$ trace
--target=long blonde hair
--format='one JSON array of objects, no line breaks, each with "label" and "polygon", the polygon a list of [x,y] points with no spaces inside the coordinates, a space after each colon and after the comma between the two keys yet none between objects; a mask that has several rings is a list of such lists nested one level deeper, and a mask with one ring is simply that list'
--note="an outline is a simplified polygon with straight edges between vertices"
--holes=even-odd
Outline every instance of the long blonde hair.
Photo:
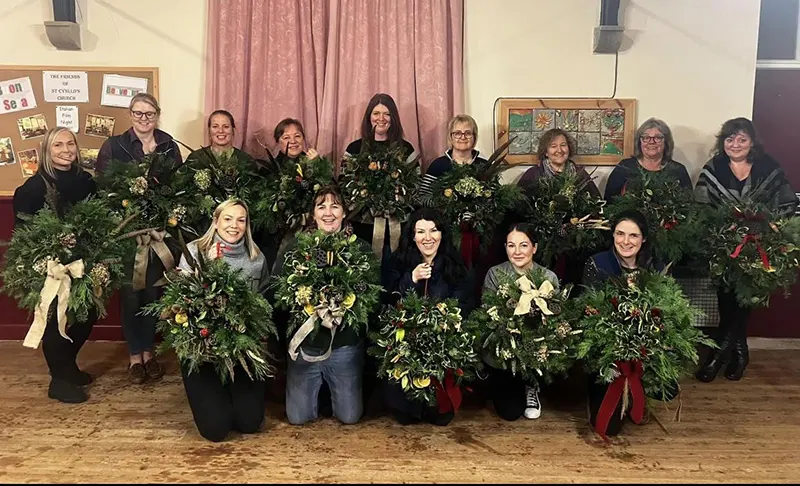
[{"label": "long blonde hair", "polygon": [[261,253],[253,239],[250,224],[250,214],[249,209],[245,202],[237,199],[228,199],[217,206],[214,212],[212,222],[205,234],[196,240],[198,253],[206,254],[211,248],[214,243],[214,238],[217,232],[217,222],[222,212],[229,207],[240,206],[244,208],[246,212],[246,225],[244,238],[246,247],[251,260],[259,256]]},{"label": "long blonde hair", "polygon": [[38,170],[42,170],[53,179],[57,179],[57,171],[53,165],[51,153],[52,146],[57,136],[61,133],[66,131],[71,134],[76,145],[76,158],[71,165],[78,167],[78,170],[83,170],[81,166],[81,160],[80,149],[76,135],[72,131],[65,127],[61,127],[57,126],[48,130],[45,134],[41,146],[41,162]]}]

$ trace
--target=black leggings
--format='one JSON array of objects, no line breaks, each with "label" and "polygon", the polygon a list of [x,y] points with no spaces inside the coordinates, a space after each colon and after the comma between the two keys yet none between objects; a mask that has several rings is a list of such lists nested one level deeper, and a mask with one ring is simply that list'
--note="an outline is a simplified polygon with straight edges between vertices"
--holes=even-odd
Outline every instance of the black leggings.
[{"label": "black leggings", "polygon": [[450,412],[440,413],[436,405],[429,405],[421,401],[412,400],[407,397],[400,384],[394,381],[384,381],[384,396],[386,407],[391,410],[397,421],[402,425],[410,425],[424,421],[434,425],[445,426],[449,424],[455,416],[454,412]]},{"label": "black leggings", "polygon": [[185,389],[197,429],[201,436],[213,442],[223,441],[232,429],[244,433],[254,433],[260,430],[265,419],[266,405],[264,381],[251,380],[242,367],[238,365],[234,368],[235,380],[223,385],[221,380],[212,364],[206,363],[190,375],[186,366],[182,363],[181,370]]},{"label": "black leggings", "polygon": [[518,376],[514,376],[510,371],[487,367],[489,371],[488,382],[488,390],[496,412],[503,419],[509,421],[514,421],[520,418],[523,414],[526,407],[526,383],[524,379]]},{"label": "black leggings", "polygon": [[731,336],[734,340],[739,339],[746,339],[747,335],[746,326],[752,309],[740,306],[736,298],[736,293],[719,290],[717,294],[718,296],[718,307],[720,318],[720,322],[719,327],[720,337],[727,333],[731,333]]},{"label": "black leggings", "polygon": [[57,298],[51,304],[48,314],[48,318],[42,340],[43,353],[49,370],[52,377],[70,382],[79,382],[80,371],[76,363],[77,355],[89,336],[97,318],[96,313],[91,312],[86,322],[73,322],[67,329],[66,334],[71,338],[72,342],[62,337],[58,330],[58,326],[56,314]]}]

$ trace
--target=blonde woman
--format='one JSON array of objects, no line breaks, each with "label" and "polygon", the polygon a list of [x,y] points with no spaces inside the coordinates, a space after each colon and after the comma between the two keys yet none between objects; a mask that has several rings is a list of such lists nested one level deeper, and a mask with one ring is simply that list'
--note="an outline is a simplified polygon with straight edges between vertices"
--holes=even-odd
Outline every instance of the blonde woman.
[{"label": "blonde woman", "polygon": [[450,120],[447,127],[448,150],[441,156],[433,161],[426,170],[420,185],[420,194],[425,195],[430,193],[431,187],[438,177],[450,170],[455,165],[469,165],[475,163],[484,163],[488,161],[480,157],[478,152],[475,148],[478,138],[478,127],[474,119],[470,115],[460,114]]},{"label": "blonde woman", "polygon": [[[216,442],[223,441],[232,429],[243,433],[254,433],[260,431],[265,416],[266,390],[264,381],[252,380],[240,365],[235,366],[235,379],[223,385],[211,363],[200,365],[198,370],[189,375],[187,366],[180,364],[186,393],[198,431],[206,439]],[[187,247],[195,260],[201,253],[208,259],[222,258],[229,266],[242,271],[241,275],[255,291],[263,292],[269,281],[269,270],[264,257],[255,244],[251,232],[248,206],[240,200],[229,200],[218,205],[214,212],[211,226],[202,237],[189,243]],[[192,271],[184,255],[180,261],[179,268],[184,271]]]},{"label": "blonde woman", "polygon": [[[73,132],[63,127],[56,127],[46,131],[41,148],[42,159],[37,173],[15,190],[13,204],[16,225],[24,224],[19,214],[34,214],[44,207],[46,194],[48,186],[56,188],[57,194],[57,206],[54,210],[60,213],[67,206],[80,201],[96,192],[96,185],[90,174],[81,168],[78,142]],[[65,339],[59,334],[56,315],[52,310],[57,304],[57,297],[52,304],[42,341],[43,353],[52,378],[49,386],[48,397],[67,403],[84,403],[88,397],[82,387],[92,382],[92,377],[79,369],[76,363],[77,354],[89,336],[97,316],[91,314],[86,322],[75,322],[68,328],[67,333],[72,342]]]},{"label": "blonde woman", "polygon": [[[163,276],[165,269],[160,259],[151,254],[145,281],[146,285],[144,289],[134,291],[130,283],[120,288],[120,295],[123,332],[129,349],[128,377],[133,384],[141,384],[148,380],[160,380],[164,373],[163,366],[152,356],[156,330],[156,317],[139,315],[142,307],[160,298],[160,288],[153,286]],[[166,154],[174,159],[178,163],[182,162],[180,150],[170,135],[156,128],[160,117],[161,109],[157,101],[151,94],[139,93],[132,98],[129,107],[129,114],[132,127],[122,134],[110,137],[103,144],[99,152],[96,167],[97,173],[102,173],[110,161],[134,162],[143,159],[145,155],[156,152]]]}]

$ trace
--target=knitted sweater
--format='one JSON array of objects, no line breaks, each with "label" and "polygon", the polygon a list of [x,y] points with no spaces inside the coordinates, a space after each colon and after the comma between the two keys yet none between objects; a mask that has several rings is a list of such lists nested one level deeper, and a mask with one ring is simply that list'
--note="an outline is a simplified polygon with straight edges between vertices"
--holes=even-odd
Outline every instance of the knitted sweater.
[{"label": "knitted sweater", "polygon": [[[264,255],[260,253],[254,258],[250,258],[244,238],[235,244],[226,243],[216,234],[208,256],[216,257],[219,253],[227,264],[234,269],[242,271],[241,276],[250,286],[252,290],[263,293],[269,282],[269,270]],[[197,240],[188,243],[187,247],[195,261],[198,257]],[[178,268],[184,271],[192,271],[186,258],[182,254]]]}]

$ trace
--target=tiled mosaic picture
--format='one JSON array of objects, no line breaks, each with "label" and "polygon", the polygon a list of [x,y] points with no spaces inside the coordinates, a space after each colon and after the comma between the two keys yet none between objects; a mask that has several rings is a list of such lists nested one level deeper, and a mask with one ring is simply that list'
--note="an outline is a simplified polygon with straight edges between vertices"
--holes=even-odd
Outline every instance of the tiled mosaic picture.
[{"label": "tiled mosaic picture", "polygon": [[510,109],[508,118],[509,136],[515,138],[509,148],[509,155],[532,155],[536,153],[539,139],[542,133],[553,128],[560,128],[570,133],[576,139],[578,156],[607,155],[622,155],[624,150],[625,109],[610,108],[612,109]]}]

